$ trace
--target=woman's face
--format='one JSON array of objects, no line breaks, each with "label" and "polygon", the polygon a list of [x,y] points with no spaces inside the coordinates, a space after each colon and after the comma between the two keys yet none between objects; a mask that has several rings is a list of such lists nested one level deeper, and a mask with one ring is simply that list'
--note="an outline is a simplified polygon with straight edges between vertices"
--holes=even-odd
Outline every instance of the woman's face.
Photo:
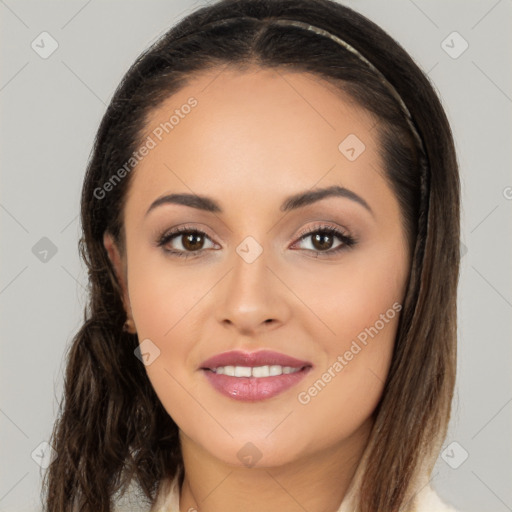
[{"label": "woman's face", "polygon": [[[377,150],[375,119],[313,75],[253,68],[242,72],[229,69],[211,71],[198,76],[155,111],[147,122],[141,159],[134,172],[124,212],[126,247],[125,301],[133,316],[148,376],[161,402],[180,429],[182,440],[228,464],[276,466],[338,447],[348,448],[367,435],[373,412],[381,396],[390,363],[410,261],[398,203],[384,176],[383,164]],[[230,375],[230,360],[205,365],[208,358],[234,350],[251,354],[269,350],[302,362],[289,364],[291,373],[280,374],[289,361],[266,359],[238,363],[235,376]],[[120,274],[123,268],[109,237],[104,242]],[[162,201],[151,207],[157,199],[173,194],[188,195],[188,201]],[[298,199],[319,189],[338,190],[342,193]],[[178,228],[187,230],[157,245],[161,237]],[[193,197],[206,195],[215,207]]]}]

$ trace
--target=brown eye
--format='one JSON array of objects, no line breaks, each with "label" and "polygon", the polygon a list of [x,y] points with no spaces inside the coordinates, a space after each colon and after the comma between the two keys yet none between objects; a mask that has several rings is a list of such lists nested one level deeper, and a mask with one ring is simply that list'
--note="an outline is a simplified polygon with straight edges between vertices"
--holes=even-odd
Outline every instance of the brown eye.
[{"label": "brown eye", "polygon": [[210,240],[210,239],[202,230],[186,228],[179,228],[163,235],[158,242],[157,246],[162,246],[164,251],[179,256],[188,257],[194,255],[194,253],[202,251],[204,248],[205,241]]},{"label": "brown eye", "polygon": [[201,249],[202,243],[204,243],[203,239],[203,235],[196,232],[190,232],[192,233],[182,235],[182,244],[184,248],[190,251],[195,251]]},{"label": "brown eye", "polygon": [[330,249],[334,242],[334,237],[331,233],[320,232],[312,236],[312,245],[318,250],[322,251]]},{"label": "brown eye", "polygon": [[[312,247],[304,249],[313,253],[318,257],[319,256],[325,257],[333,255],[345,249],[353,247],[356,243],[356,239],[349,235],[343,233],[332,226],[326,225],[328,226],[316,226],[311,230],[301,233],[299,242],[309,239],[311,240],[310,245]],[[337,238],[339,243],[335,246]]]}]

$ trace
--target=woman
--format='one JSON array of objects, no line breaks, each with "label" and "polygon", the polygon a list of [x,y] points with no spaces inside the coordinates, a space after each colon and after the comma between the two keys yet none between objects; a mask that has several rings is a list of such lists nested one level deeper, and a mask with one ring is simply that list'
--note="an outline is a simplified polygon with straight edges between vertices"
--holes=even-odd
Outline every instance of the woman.
[{"label": "woman", "polygon": [[451,131],[443,109],[429,81],[404,50],[375,24],[348,8],[329,0],[223,0],[190,14],[139,57],[121,82],[101,122],[83,186],[81,252],[89,269],[90,299],[83,326],[74,339],[67,366],[64,402],[51,439],[58,455],[46,474],[47,510],[113,510],[117,499],[135,482],[152,511],[284,510],[381,512],[450,510],[427,484],[446,432],[455,377],[456,349],[456,299],[459,265],[459,177]]}]

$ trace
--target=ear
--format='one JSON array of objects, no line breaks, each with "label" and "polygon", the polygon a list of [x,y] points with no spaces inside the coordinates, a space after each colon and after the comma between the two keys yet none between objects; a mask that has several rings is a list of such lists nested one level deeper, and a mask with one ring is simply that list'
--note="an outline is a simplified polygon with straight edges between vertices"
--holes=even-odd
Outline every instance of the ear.
[{"label": "ear", "polygon": [[129,318],[131,317],[131,309],[127,287],[126,278],[126,273],[123,262],[118,247],[110,233],[104,232],[103,242],[109,258],[114,268],[115,273],[122,290],[122,299],[126,313]]}]

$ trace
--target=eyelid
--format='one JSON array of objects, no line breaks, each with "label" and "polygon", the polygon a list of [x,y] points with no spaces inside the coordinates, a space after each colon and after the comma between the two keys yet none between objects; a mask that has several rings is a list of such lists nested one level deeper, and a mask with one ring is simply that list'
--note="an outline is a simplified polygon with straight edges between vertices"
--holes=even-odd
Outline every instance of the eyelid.
[{"label": "eyelid", "polygon": [[155,237],[157,238],[157,242],[169,236],[182,234],[184,232],[197,232],[203,234],[209,238],[213,241],[213,237],[209,233],[209,229],[200,224],[191,225],[187,223],[184,223],[162,231],[156,231]]},{"label": "eyelid", "polygon": [[344,227],[336,224],[336,225],[329,224],[327,221],[317,221],[317,223],[312,226],[302,229],[297,236],[299,240],[306,236],[307,236],[319,231],[330,230],[334,230],[338,232],[343,236],[350,237],[348,230]]}]

